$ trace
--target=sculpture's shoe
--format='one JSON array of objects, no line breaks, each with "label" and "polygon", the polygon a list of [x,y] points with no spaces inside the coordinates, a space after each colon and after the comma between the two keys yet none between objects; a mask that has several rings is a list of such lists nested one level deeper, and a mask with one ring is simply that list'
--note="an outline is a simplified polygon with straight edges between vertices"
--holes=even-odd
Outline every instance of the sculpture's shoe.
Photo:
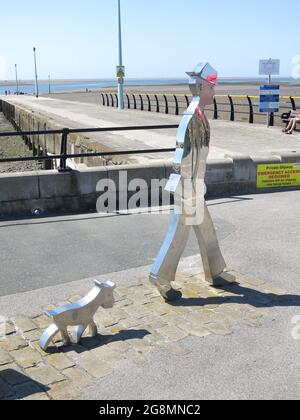
[{"label": "sculpture's shoe", "polygon": [[224,272],[220,274],[220,275],[213,278],[212,280],[208,281],[214,287],[219,287],[228,286],[232,284],[236,283],[236,277],[228,272],[229,271],[224,271]]},{"label": "sculpture's shoe", "polygon": [[172,288],[167,292],[165,294],[164,299],[169,302],[174,302],[179,301],[182,297],[182,293],[179,291]]},{"label": "sculpture's shoe", "polygon": [[52,324],[43,334],[39,342],[39,344],[42,350],[46,351],[49,346],[50,343],[59,332],[59,328],[54,324]]},{"label": "sculpture's shoe", "polygon": [[152,274],[151,274],[149,278],[150,282],[156,287],[161,295],[166,301],[171,302],[179,301],[182,297],[182,293],[181,292],[177,290],[172,288],[170,282],[167,281]]}]

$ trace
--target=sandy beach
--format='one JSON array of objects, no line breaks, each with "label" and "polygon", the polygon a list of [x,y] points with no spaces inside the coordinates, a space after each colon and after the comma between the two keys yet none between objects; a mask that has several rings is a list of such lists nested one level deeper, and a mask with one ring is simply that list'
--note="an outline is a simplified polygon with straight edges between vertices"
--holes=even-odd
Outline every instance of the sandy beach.
[{"label": "sandy beach", "polygon": [[[218,106],[218,118],[222,120],[230,120],[230,115],[231,109],[228,95],[232,95],[234,104],[235,114],[235,121],[249,123],[249,105],[246,96],[254,97],[252,101],[254,108],[254,122],[266,124],[266,115],[259,113],[259,84],[220,84],[216,89],[216,98]],[[155,110],[156,104],[154,94],[160,95],[164,94],[168,95],[169,109],[169,114],[175,114],[175,102],[173,95],[178,95],[179,107],[179,113],[182,114],[186,108],[186,101],[183,95],[190,95],[188,84],[180,85],[166,85],[144,86],[125,86],[125,93],[129,94],[132,108],[133,108],[133,99],[130,94],[136,94],[137,109],[141,109],[141,101],[139,95],[143,95],[149,94],[151,98],[151,102],[152,110]],[[101,93],[117,93],[117,88],[102,88],[101,90],[79,91],[54,93],[50,95],[51,98],[84,103],[98,104],[101,105],[102,101]],[[296,105],[300,109],[300,86],[293,84],[283,84],[281,87],[281,95],[285,98],[281,98],[280,111],[275,117],[275,125],[281,126],[282,122],[280,117],[283,112],[288,112],[291,108],[290,96],[296,97]],[[160,112],[165,112],[165,102],[163,97],[159,95],[160,108]],[[208,107],[207,112],[209,118],[213,118],[213,107]],[[144,109],[147,109],[147,97],[143,96]]]}]

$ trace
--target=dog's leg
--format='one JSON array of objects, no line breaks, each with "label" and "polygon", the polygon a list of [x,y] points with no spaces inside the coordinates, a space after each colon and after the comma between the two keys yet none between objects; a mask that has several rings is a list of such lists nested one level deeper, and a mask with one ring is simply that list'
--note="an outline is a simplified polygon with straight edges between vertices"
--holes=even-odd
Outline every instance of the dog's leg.
[{"label": "dog's leg", "polygon": [[60,331],[61,332],[62,340],[64,344],[65,346],[66,344],[66,346],[70,344],[70,338],[68,333],[67,328],[61,328]]},{"label": "dog's leg", "polygon": [[49,346],[50,343],[59,332],[60,331],[56,324],[52,324],[48,329],[46,329],[41,338],[39,342],[39,344],[42,350],[46,351]]},{"label": "dog's leg", "polygon": [[87,325],[80,325],[76,327],[75,328],[74,339],[74,343],[77,344],[78,344],[82,337],[82,336],[87,328]]},{"label": "dog's leg", "polygon": [[97,335],[98,331],[98,330],[97,326],[93,320],[92,320],[90,324],[89,325],[89,330],[92,337],[95,337]]}]

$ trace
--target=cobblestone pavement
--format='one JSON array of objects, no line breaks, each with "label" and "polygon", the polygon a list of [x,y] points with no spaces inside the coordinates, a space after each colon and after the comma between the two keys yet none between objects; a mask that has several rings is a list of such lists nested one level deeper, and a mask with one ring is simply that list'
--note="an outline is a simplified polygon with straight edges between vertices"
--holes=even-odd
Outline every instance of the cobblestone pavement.
[{"label": "cobblestone pavement", "polygon": [[[43,314],[33,318],[22,316],[0,323],[0,399],[33,399],[37,400],[60,399],[78,399],[82,391],[100,379],[112,374],[125,360],[147,366],[147,356],[154,349],[160,348],[181,357],[188,357],[189,352],[181,345],[187,336],[196,336],[204,339],[211,334],[223,336],[233,334],[236,330],[248,326],[258,328],[262,317],[272,313],[272,307],[284,305],[292,301],[293,297],[285,294],[285,292],[255,278],[232,272],[236,279],[235,284],[219,288],[212,288],[204,280],[202,274],[182,273],[177,276],[175,286],[183,292],[183,299],[175,304],[167,304],[153,287],[144,279],[139,279],[136,285],[125,287],[118,287],[115,292],[116,302],[114,308],[106,310],[100,309],[94,317],[99,329],[98,337],[92,338],[85,336],[80,344],[64,347],[59,339],[46,353],[39,348],[38,341],[44,329],[51,325],[51,320]],[[73,296],[66,302],[61,302],[57,305],[78,301],[82,296]]]}]

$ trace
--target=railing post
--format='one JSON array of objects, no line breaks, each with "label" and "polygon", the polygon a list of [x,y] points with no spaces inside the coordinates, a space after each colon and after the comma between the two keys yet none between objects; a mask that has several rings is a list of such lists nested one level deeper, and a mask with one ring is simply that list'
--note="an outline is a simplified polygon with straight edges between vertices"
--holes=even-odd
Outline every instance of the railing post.
[{"label": "railing post", "polygon": [[156,112],[159,113],[160,112],[160,108],[158,96],[156,95],[154,95],[156,100]]},{"label": "railing post", "polygon": [[235,113],[233,100],[231,96],[232,95],[228,95],[228,97],[230,104],[231,109],[230,114],[230,121],[235,121]]},{"label": "railing post", "polygon": [[126,94],[128,109],[130,109],[131,108],[130,103],[130,99],[128,94]]},{"label": "railing post", "polygon": [[296,111],[297,110],[295,100],[291,95],[290,98],[290,99],[292,106],[293,111]]},{"label": "railing post", "polygon": [[249,105],[249,123],[252,124],[254,123],[254,110],[252,101],[250,96],[247,96],[247,98]]},{"label": "railing post", "polygon": [[179,115],[179,105],[178,100],[176,95],[174,95],[175,103],[175,115]]},{"label": "railing post", "polygon": [[114,107],[114,101],[113,96],[114,95],[110,94],[111,100],[111,106]]},{"label": "railing post", "polygon": [[166,95],[163,95],[165,102],[165,114],[169,114],[169,109],[168,100]]},{"label": "railing post", "polygon": [[[53,169],[53,161],[50,159],[46,160],[45,160],[43,164],[44,170],[49,170]],[[44,134],[44,140],[43,151],[45,156],[49,155],[48,154],[47,149],[47,134]],[[44,131],[47,131],[47,125],[48,124],[44,123],[44,128],[43,126]]]},{"label": "railing post", "polygon": [[69,171],[71,169],[67,168],[67,164],[66,166],[67,157],[66,159],[67,151],[67,144],[69,132],[69,130],[68,128],[64,128],[62,131],[61,146],[61,153],[59,153],[63,156],[60,159],[60,164],[58,170],[61,172]]},{"label": "railing post", "polygon": [[116,105],[117,109],[119,105],[119,101],[118,96],[119,95],[115,94],[116,101]]},{"label": "railing post", "polygon": [[139,95],[141,104],[141,111],[144,111],[144,106],[143,99],[142,95]]},{"label": "railing post", "polygon": [[215,96],[214,98],[214,117],[213,117],[216,121],[218,118],[218,107],[217,102]]},{"label": "railing post", "polygon": [[134,94],[132,94],[134,102],[134,109],[136,110],[137,109],[137,105],[136,98]]},{"label": "railing post", "polygon": [[151,112],[151,101],[149,95],[148,94],[146,95],[148,102],[148,112]]},{"label": "railing post", "polygon": [[186,102],[188,108],[190,104],[190,103],[189,99],[187,95],[185,95],[185,98]]}]

